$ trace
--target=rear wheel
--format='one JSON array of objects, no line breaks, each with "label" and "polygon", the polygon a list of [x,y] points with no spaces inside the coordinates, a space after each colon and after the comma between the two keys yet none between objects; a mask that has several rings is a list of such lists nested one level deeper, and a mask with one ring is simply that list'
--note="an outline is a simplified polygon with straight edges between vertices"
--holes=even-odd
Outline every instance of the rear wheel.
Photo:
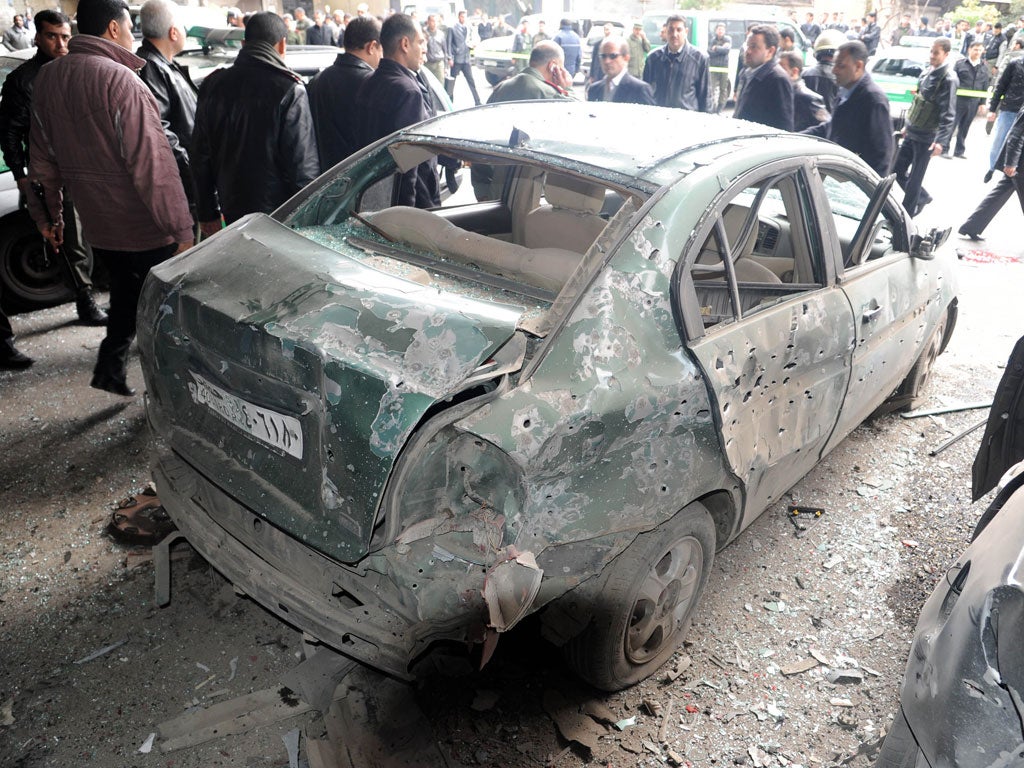
[{"label": "rear wheel", "polygon": [[886,736],[873,768],[913,768],[917,764],[920,753],[920,749],[911,731],[901,706],[895,716],[892,728]]},{"label": "rear wheel", "polygon": [[602,690],[615,691],[632,685],[650,676],[669,659],[682,642],[707,581],[714,556],[715,532],[713,521],[704,506],[695,502],[654,530],[640,535],[606,570],[592,610],[592,621],[582,633],[569,641],[564,648],[569,665],[587,682]]},{"label": "rear wheel", "polygon": [[10,311],[28,311],[61,304],[75,297],[65,282],[66,267],[45,247],[42,237],[26,211],[16,211],[0,220],[0,280],[4,306]]},{"label": "rear wheel", "polygon": [[924,401],[922,394],[930,379],[935,360],[944,348],[947,337],[947,326],[949,322],[950,313],[947,309],[922,350],[920,355],[901,385],[890,401],[890,407],[909,410],[919,407]]}]

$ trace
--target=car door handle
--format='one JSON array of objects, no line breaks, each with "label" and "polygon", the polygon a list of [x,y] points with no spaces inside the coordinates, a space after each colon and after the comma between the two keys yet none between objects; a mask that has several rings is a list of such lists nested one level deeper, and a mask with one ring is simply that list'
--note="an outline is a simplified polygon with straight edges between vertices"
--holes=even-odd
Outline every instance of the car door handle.
[{"label": "car door handle", "polygon": [[867,309],[863,311],[862,316],[862,322],[867,323],[872,321],[882,312],[882,307],[878,306],[871,309]]}]

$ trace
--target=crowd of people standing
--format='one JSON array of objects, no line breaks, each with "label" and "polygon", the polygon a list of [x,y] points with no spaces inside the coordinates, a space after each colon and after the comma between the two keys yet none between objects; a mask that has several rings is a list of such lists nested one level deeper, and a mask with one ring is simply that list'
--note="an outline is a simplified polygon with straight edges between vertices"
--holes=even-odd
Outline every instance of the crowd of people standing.
[{"label": "crowd of people standing", "polygon": [[[244,45],[232,66],[212,73],[198,89],[174,58],[184,49],[185,35],[174,0],[148,0],[141,9],[142,45],[133,54],[132,20],[125,0],[80,0],[77,37],[71,39],[69,19],[52,10],[36,15],[36,56],[7,78],[0,109],[0,143],[35,222],[53,250],[70,255],[88,243],[110,271],[110,308],[107,316],[93,303],[87,278],[77,285],[81,321],[107,324],[91,385],[124,396],[134,394],[126,379],[126,356],[134,334],[137,300],[148,269],[248,213],[272,211],[326,169],[377,139],[434,115],[439,105],[424,72],[445,83],[451,94],[461,74],[476,104],[481,102],[470,64],[470,46],[487,35],[513,32],[493,24],[470,23],[462,10],[445,28],[434,14],[423,22],[398,12],[380,21],[360,6],[355,16],[288,14],[228,12],[228,22],[244,25]],[[742,68],[735,84],[735,118],[828,138],[856,153],[882,177],[893,171],[904,191],[904,206],[914,216],[932,199],[922,185],[930,158],[949,151],[956,130],[955,156],[963,156],[965,134],[979,106],[979,97],[957,95],[962,81],[973,95],[987,88],[989,69],[984,29],[963,44],[968,58],[951,67],[952,38],[931,34],[930,65],[920,80],[897,151],[887,98],[867,71],[867,62],[881,35],[872,12],[852,37],[841,16],[833,13],[824,29],[810,14],[802,32],[815,40],[816,66],[806,68],[792,49],[793,35],[770,24],[751,25],[741,46]],[[550,37],[542,25],[521,24],[513,40],[517,73],[494,88],[489,101],[580,98],[651,105],[702,112],[721,112],[734,87],[726,65],[734,43],[719,24],[705,51],[693,46],[684,17],[668,16],[659,47],[652,46],[639,23],[619,36],[610,25],[588,51],[567,18]],[[1006,175],[985,211],[1003,203],[1018,186],[1014,172],[1024,131],[1016,114],[1024,104],[1024,56],[1002,71],[989,106],[996,127],[991,166]],[[284,60],[287,46],[297,33],[343,47],[335,62],[306,85]],[[439,168],[432,160],[404,173],[398,203],[428,208],[440,204]],[[33,362],[14,348],[11,323],[0,313],[0,368],[25,368]],[[573,95],[573,80],[587,55],[591,64],[584,95]],[[983,224],[973,218],[961,233],[980,238]]]}]

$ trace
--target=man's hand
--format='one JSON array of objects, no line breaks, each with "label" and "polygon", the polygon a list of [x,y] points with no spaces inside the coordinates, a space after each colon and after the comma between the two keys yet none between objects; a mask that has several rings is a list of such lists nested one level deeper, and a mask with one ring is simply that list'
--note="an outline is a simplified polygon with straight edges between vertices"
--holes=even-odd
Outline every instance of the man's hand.
[{"label": "man's hand", "polygon": [[930,149],[932,157],[941,155],[943,153],[944,149],[942,145],[936,142],[931,145]]},{"label": "man's hand", "polygon": [[1011,178],[1015,176],[1017,172],[1017,168],[1013,166],[1004,167],[1003,171],[1006,176]]},{"label": "man's hand", "polygon": [[63,226],[57,226],[50,224],[45,225],[38,225],[38,229],[44,238],[55,251],[59,250],[63,242]]},{"label": "man's hand", "polygon": [[988,122],[993,122],[995,121],[997,116],[997,112],[993,111],[988,114],[987,119]]},{"label": "man's hand", "polygon": [[551,82],[564,90],[568,91],[572,88],[573,78],[566,69],[555,62],[551,62],[549,66],[549,77]]},{"label": "man's hand", "polygon": [[222,219],[217,219],[208,221],[200,222],[200,230],[203,237],[204,238],[210,237],[220,231],[222,227]]},{"label": "man's hand", "polygon": [[180,242],[177,244],[177,248],[174,254],[175,255],[182,253],[192,247],[195,244],[191,241],[186,242]]}]

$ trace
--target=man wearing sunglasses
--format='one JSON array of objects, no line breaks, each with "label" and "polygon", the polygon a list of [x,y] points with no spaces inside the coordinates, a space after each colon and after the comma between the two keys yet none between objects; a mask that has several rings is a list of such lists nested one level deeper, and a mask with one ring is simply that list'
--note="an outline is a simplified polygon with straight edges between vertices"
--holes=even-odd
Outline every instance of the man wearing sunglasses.
[{"label": "man wearing sunglasses", "polygon": [[630,57],[628,43],[621,39],[608,39],[601,44],[599,56],[604,78],[594,81],[587,89],[587,100],[592,101],[607,101],[651,105],[655,105],[653,92],[649,84],[629,74],[627,70]]}]

